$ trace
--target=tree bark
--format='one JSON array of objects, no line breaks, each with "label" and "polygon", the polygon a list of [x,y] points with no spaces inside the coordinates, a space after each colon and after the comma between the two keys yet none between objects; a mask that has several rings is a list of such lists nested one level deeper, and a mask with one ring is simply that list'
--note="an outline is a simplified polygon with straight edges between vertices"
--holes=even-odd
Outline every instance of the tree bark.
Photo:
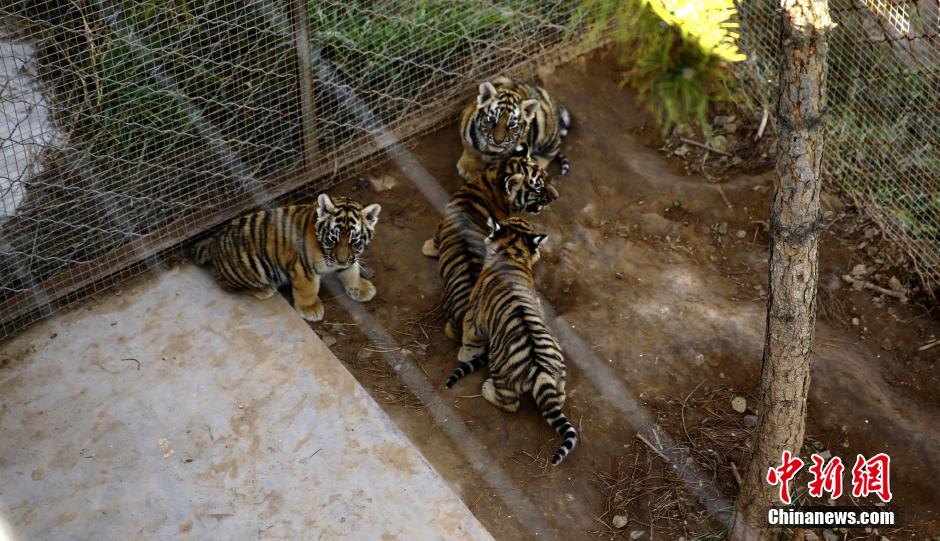
[{"label": "tree bark", "polygon": [[781,504],[778,498],[779,489],[765,482],[768,469],[779,465],[784,449],[799,455],[803,443],[810,374],[810,355],[817,307],[818,245],[821,216],[819,203],[824,136],[823,116],[826,104],[827,74],[827,31],[831,24],[826,0],[783,0],[782,5],[782,44],[776,173],[778,177],[771,215],[772,237],[770,249],[767,325],[761,376],[761,411],[752,454],[735,507],[728,539],[735,541],[768,540],[779,537],[779,529],[767,527],[767,507]]}]

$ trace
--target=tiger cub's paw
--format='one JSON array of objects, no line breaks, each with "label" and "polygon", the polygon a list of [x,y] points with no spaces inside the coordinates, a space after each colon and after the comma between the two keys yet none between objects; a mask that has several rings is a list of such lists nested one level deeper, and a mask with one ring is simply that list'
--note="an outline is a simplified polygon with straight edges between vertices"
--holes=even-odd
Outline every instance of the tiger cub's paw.
[{"label": "tiger cub's paw", "polygon": [[435,258],[439,257],[439,249],[434,239],[432,238],[425,241],[422,247],[422,254],[428,257]]},{"label": "tiger cub's paw", "polygon": [[465,150],[458,162],[456,167],[459,175],[465,180],[469,180],[480,174],[483,168],[480,160]]},{"label": "tiger cub's paw", "polygon": [[368,302],[373,299],[376,293],[376,288],[371,282],[365,279],[360,279],[355,286],[347,286],[346,291],[349,297],[359,302]]},{"label": "tiger cub's paw", "polygon": [[258,290],[253,290],[246,292],[250,295],[260,300],[264,300],[270,298],[278,291],[272,287],[267,288]]},{"label": "tiger cub's paw", "polygon": [[317,322],[323,319],[325,311],[324,305],[318,299],[315,303],[305,306],[295,304],[295,308],[300,315],[306,320],[312,322]]}]

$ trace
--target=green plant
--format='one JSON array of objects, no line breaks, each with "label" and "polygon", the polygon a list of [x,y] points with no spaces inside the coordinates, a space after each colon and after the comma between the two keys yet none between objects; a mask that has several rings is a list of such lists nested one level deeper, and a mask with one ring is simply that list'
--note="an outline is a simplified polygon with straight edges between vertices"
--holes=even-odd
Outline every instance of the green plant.
[{"label": "green plant", "polygon": [[617,46],[620,60],[625,69],[623,84],[633,87],[658,120],[664,133],[679,123],[698,124],[705,132],[709,132],[708,113],[712,103],[736,98],[727,63],[744,59],[736,47],[735,23],[730,21],[735,12],[731,0],[706,0],[702,2],[687,0],[585,0],[584,9],[592,15],[595,31],[609,27]]}]

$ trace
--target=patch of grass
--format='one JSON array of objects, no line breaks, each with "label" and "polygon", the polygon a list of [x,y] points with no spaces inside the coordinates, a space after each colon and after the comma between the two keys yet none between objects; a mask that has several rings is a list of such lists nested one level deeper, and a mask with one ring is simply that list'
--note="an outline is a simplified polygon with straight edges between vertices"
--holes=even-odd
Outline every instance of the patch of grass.
[{"label": "patch of grass", "polygon": [[703,5],[674,0],[584,0],[584,8],[597,29],[609,27],[617,46],[620,61],[625,69],[623,84],[633,87],[655,116],[665,134],[678,124],[697,124],[704,132],[709,133],[708,113],[715,102],[727,101],[740,96],[734,91],[733,78],[727,68],[727,63],[744,59],[735,46],[735,24],[730,21],[734,14],[733,3],[723,0],[710,0]]}]

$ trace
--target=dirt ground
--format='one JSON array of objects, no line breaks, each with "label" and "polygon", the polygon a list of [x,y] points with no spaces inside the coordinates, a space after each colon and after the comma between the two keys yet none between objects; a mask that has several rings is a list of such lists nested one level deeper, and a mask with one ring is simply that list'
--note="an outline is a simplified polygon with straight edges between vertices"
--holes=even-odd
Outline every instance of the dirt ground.
[{"label": "dirt ground", "polygon": [[[454,168],[461,149],[454,125],[423,138],[409,159],[374,170],[372,186],[350,180],[333,191],[384,207],[369,256],[379,294],[365,309],[387,332],[380,337],[362,331],[362,317],[351,317],[338,297],[329,300],[325,322],[313,326],[431,462],[460,492],[465,502],[497,539],[580,539],[598,536],[649,539],[699,538],[722,527],[716,520],[701,519],[702,502],[672,506],[672,519],[662,514],[663,495],[646,479],[652,493],[626,500],[610,488],[631,483],[627,469],[662,460],[634,435],[652,419],[661,422],[663,438],[691,450],[697,460],[710,452],[696,435],[717,422],[744,445],[749,423],[731,409],[731,396],[750,396],[748,414],[754,414],[765,321],[767,238],[762,221],[768,218],[773,188],[773,171],[727,178],[718,186],[699,176],[686,176],[681,164],[648,146],[657,139],[653,125],[629,92],[618,87],[619,76],[608,58],[579,60],[542,76],[544,85],[571,109],[575,126],[564,147],[573,167],[568,177],[553,177],[562,197],[532,221],[550,235],[537,270],[537,285],[552,307],[569,368],[567,413],[579,429],[579,446],[559,468],[545,468],[545,460],[560,441],[530,403],[513,416],[497,410],[477,396],[482,376],[475,373],[449,392],[441,384],[455,366],[457,346],[446,339],[434,309],[442,291],[435,262],[420,255],[421,243],[431,235],[440,216],[419,189],[423,168],[450,194],[461,184]],[[882,532],[855,530],[838,539],[921,539],[940,533],[940,492],[935,487],[940,474],[940,381],[934,369],[940,347],[919,352],[917,348],[940,335],[940,322],[920,308],[849,288],[838,278],[863,261],[852,252],[851,243],[832,228],[823,233],[821,279],[826,305],[817,327],[808,423],[809,446],[842,457],[850,471],[856,454],[888,453],[892,459],[891,480],[895,498],[890,507],[899,513],[906,528]],[[727,505],[736,493],[730,462],[743,460],[714,452],[714,459],[699,462],[722,496],[710,502]],[[823,202],[831,220],[842,219],[840,202],[828,195]],[[612,527],[612,506],[629,519],[625,528]]]}]

